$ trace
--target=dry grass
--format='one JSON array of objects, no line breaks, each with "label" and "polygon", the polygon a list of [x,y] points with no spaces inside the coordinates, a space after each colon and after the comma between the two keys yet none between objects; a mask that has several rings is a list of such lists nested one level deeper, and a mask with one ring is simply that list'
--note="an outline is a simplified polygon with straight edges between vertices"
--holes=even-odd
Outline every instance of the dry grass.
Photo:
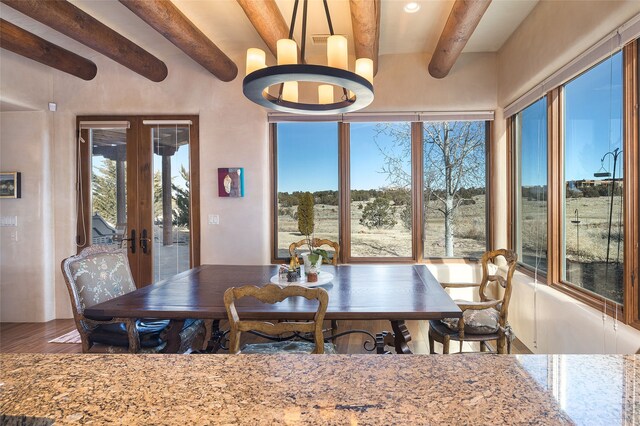
[{"label": "dry grass", "polygon": [[[412,245],[411,231],[405,228],[401,219],[401,212],[404,206],[398,206],[395,213],[397,222],[392,229],[370,229],[360,224],[363,210],[358,207],[367,202],[353,202],[351,210],[351,247],[353,257],[411,257]],[[460,206],[458,215],[454,223],[454,255],[478,257],[485,249],[485,225],[484,196],[477,196],[475,204]],[[432,203],[428,208],[425,244],[425,256],[445,256],[444,223],[444,216],[435,210],[436,203]],[[315,205],[315,233],[317,237],[326,238],[338,241],[338,206]],[[297,229],[297,221],[291,217],[296,208],[279,208],[278,248],[283,257],[287,257],[289,243],[303,238]]]}]

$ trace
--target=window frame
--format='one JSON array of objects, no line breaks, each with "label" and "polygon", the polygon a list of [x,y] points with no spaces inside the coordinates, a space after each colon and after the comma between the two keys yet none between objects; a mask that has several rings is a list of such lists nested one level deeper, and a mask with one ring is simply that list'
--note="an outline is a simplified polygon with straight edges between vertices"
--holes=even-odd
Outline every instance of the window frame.
[{"label": "window frame", "polygon": [[[640,287],[637,283],[640,260],[639,208],[640,188],[639,177],[640,163],[640,148],[638,148],[638,106],[639,92],[638,59],[640,47],[637,39],[622,47],[623,77],[623,126],[622,131],[623,137],[622,148],[625,153],[623,157],[623,207],[624,229],[623,303],[618,303],[566,281],[562,279],[562,250],[564,230],[564,125],[563,109],[564,101],[563,84],[547,91],[547,167],[548,203],[547,212],[548,222],[547,255],[548,267],[545,281],[547,285],[564,293],[635,328],[640,329]],[[517,165],[516,115],[530,105],[507,118],[507,137],[508,209],[509,213],[507,235],[509,248],[515,248],[516,239],[517,195],[516,175],[519,171]],[[519,262],[516,270],[533,277],[535,271]],[[608,58],[604,58],[591,66],[596,66]],[[590,67],[572,77],[577,77],[592,67]]]},{"label": "window frame", "polygon": [[[411,233],[412,237],[412,257],[355,257],[351,255],[351,216],[350,205],[351,201],[350,174],[350,122],[338,121],[338,181],[339,243],[341,247],[339,263],[360,264],[382,263],[417,264],[478,264],[481,258],[471,257],[424,257],[423,246],[423,225],[422,221],[423,209],[422,201],[423,195],[423,121],[410,121],[411,128],[412,162],[411,168],[412,174],[411,192],[413,225]],[[271,200],[270,218],[271,260],[272,264],[278,264],[289,259],[278,258],[277,236],[278,226],[277,184],[278,180],[277,148],[278,122],[271,122],[269,127],[270,162],[271,176],[270,184]],[[485,249],[489,250],[493,245],[494,237],[490,217],[496,201],[492,198],[493,166],[495,160],[490,156],[493,137],[493,120],[474,120],[485,121]],[[385,120],[371,120],[368,122],[381,122]],[[468,121],[451,119],[446,121]]]}]

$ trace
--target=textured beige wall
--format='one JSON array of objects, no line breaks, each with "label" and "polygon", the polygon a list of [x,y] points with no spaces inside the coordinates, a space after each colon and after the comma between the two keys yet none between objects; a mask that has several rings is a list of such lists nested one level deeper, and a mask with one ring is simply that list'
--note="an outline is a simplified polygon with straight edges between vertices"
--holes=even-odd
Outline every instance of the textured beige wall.
[{"label": "textured beige wall", "polygon": [[17,227],[0,227],[0,321],[10,321],[31,322],[47,321],[55,318],[54,301],[53,211],[51,208],[52,186],[50,126],[48,114],[43,111],[28,111],[24,112],[0,112],[0,171],[21,171],[21,199],[0,199],[0,216],[17,216]]}]

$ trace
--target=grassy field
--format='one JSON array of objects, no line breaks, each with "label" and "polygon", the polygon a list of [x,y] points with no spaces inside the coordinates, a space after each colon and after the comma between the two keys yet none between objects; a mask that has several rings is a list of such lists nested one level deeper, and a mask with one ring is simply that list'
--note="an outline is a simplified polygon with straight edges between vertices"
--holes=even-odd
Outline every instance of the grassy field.
[{"label": "grassy field", "polygon": [[[411,257],[412,253],[411,231],[402,224],[401,215],[404,206],[397,206],[395,210],[396,225],[389,229],[370,229],[360,224],[365,202],[359,201],[352,203],[351,214],[351,226],[352,234],[351,241],[352,257]],[[460,206],[458,215],[454,223],[454,257],[478,257],[485,251],[485,225],[484,196],[475,197],[476,204]],[[435,210],[436,203],[428,207],[425,246],[425,256],[445,256],[444,216]],[[278,227],[278,248],[283,257],[288,257],[288,245],[303,238],[297,228],[297,220],[293,219],[293,214],[296,210],[296,206],[287,208],[279,208]],[[315,206],[315,236],[338,241],[338,207],[320,204]]]}]

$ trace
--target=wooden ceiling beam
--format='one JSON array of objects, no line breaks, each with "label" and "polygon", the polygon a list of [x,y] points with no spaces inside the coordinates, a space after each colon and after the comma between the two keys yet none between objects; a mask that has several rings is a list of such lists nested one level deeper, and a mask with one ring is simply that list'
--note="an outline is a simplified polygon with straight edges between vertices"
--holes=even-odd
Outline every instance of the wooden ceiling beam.
[{"label": "wooden ceiling beam", "polygon": [[433,56],[428,66],[429,72],[434,78],[444,78],[448,74],[458,58],[491,2],[491,0],[456,0],[454,4],[439,40]]},{"label": "wooden ceiling beam", "polygon": [[252,24],[273,55],[277,58],[277,49],[276,44],[279,39],[288,38],[289,34],[289,28],[274,0],[236,0],[242,8]]},{"label": "wooden ceiling beam", "polygon": [[95,50],[154,82],[159,82],[165,79],[168,73],[166,65],[162,61],[69,2],[65,0],[0,0],[4,3],[18,11],[46,25]]},{"label": "wooden ceiling beam", "polygon": [[97,67],[93,62],[65,49],[47,41],[3,19],[0,19],[0,47],[48,66],[88,81],[93,79],[96,75],[97,71]]},{"label": "wooden ceiling beam", "polygon": [[238,75],[238,69],[235,63],[201,31],[169,0],[118,0],[125,6],[199,64],[219,79],[226,82],[233,80]]},{"label": "wooden ceiling beam", "polygon": [[379,37],[380,35],[380,0],[350,0],[350,7],[356,58],[369,58],[373,60],[374,76],[377,72],[378,68]]}]

